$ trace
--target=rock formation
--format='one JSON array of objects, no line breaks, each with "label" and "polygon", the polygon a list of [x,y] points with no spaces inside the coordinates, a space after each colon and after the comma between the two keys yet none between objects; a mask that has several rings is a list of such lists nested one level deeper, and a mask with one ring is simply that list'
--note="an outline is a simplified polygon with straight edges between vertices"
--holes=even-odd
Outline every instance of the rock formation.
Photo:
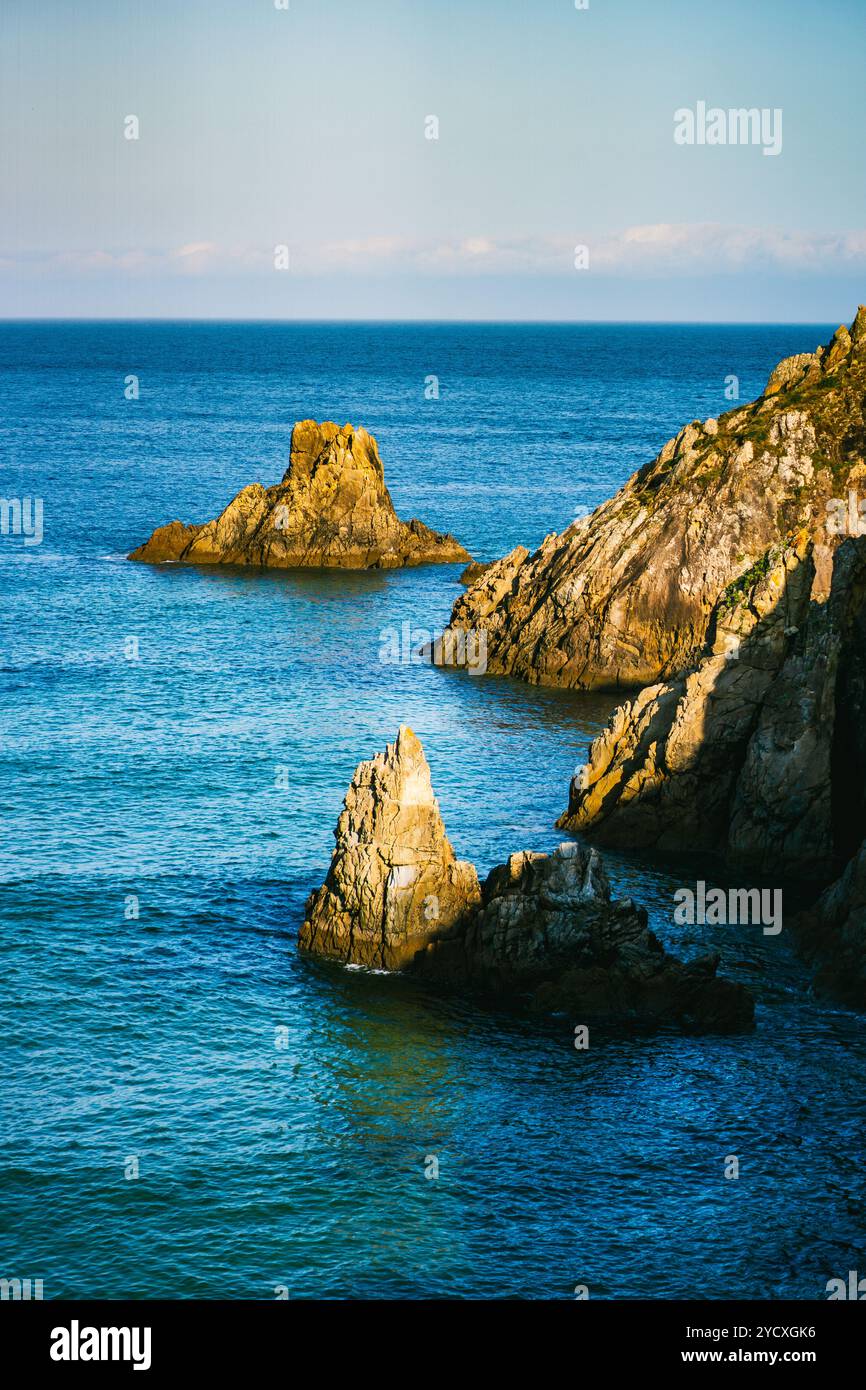
[{"label": "rock formation", "polygon": [[670,681],[649,687],[613,712],[607,729],[592,744],[588,763],[573,777],[568,810],[558,824],[608,845],[717,853],[730,863],[759,872],[823,880],[852,852],[851,830],[856,823],[865,834],[862,773],[866,760],[865,736],[851,727],[852,686],[863,679],[866,581],[866,539],[846,539],[832,556],[821,552],[803,535],[787,547],[771,548],[756,569],[729,588],[717,604],[705,653],[694,669]]},{"label": "rock formation", "polygon": [[819,992],[825,992],[855,1007],[866,1008],[866,843],[863,843],[849,862],[839,879],[830,886],[810,909],[802,915],[795,924],[802,953],[817,966],[815,985]]},{"label": "rock formation", "polygon": [[466,562],[472,557],[452,536],[435,532],[416,519],[405,524],[397,516],[387,487],[375,439],[363,429],[306,420],[293,426],[289,466],[280,484],[267,488],[255,483],[243,488],[217,519],[198,525],[185,525],[177,521],[158,528],[129,558],[144,561],[284,567],[390,568],[432,562]]},{"label": "rock formation", "polygon": [[337,846],[325,884],[308,901],[299,943],[302,950],[356,964],[406,970],[427,980],[451,986],[528,997],[537,1009],[568,1010],[577,1021],[600,1017],[657,1023],[675,1021],[689,1028],[725,1031],[749,1027],[753,1017],[752,999],[741,986],[716,978],[717,956],[686,965],[668,955],[647,927],[646,913],[631,902],[611,902],[609,883],[598,852],[569,841],[550,855],[522,852],[492,871],[480,892],[474,866],[456,859],[444,829],[421,745],[411,730],[404,727],[386,753],[358,766],[336,829]]},{"label": "rock formation", "polygon": [[763,875],[806,880],[819,887],[843,872],[813,907],[793,923],[805,951],[820,966],[816,983],[845,999],[866,1006],[866,734],[862,716],[866,686],[866,537],[847,537],[831,552],[801,536],[786,548],[771,548],[756,569],[728,589],[715,608],[706,651],[693,671],[648,688],[615,711],[605,732],[592,744],[588,763],[573,777],[568,810],[558,824],[603,844],[719,854],[728,865]]},{"label": "rock formation", "polygon": [[335,833],[336,847],[324,886],[309,897],[300,937],[300,948],[349,963],[395,970],[405,967],[429,939],[452,928],[481,897],[475,867],[454,857],[432,788],[429,768],[419,740],[405,725],[383,754],[359,765],[349,787]]},{"label": "rock formation", "polygon": [[413,972],[431,980],[493,992],[525,995],[536,1010],[567,1012],[574,1021],[597,1019],[651,1023],[673,1022],[698,1031],[738,1031],[752,1026],[754,1002],[744,987],[715,975],[720,960],[717,954],[686,964],[668,954],[647,925],[647,913],[629,899],[612,903],[608,879],[599,852],[569,840],[550,855],[526,852],[511,854],[506,864],[494,868],[482,887],[482,906],[467,917],[461,931],[429,943],[413,962]]},{"label": "rock formation", "polygon": [[828,346],[784,360],[775,368],[760,399],[717,418],[689,423],[609,501],[559,535],[550,534],[532,556],[522,546],[484,570],[454,604],[450,628],[486,631],[488,672],[516,674],[531,682],[577,688],[636,687],[666,679],[694,663],[701,653],[714,607],[728,585],[760,562],[770,546],[803,531],[815,541],[823,540],[828,501],[843,499],[866,480],[866,308],[861,307],[850,331],[841,326]]}]

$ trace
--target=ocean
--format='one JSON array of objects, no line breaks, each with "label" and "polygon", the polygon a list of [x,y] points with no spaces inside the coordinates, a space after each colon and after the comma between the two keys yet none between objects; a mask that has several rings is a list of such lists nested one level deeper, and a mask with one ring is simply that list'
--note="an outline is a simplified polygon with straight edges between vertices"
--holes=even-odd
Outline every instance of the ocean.
[{"label": "ocean", "polygon": [[[0,1277],[43,1279],[45,1298],[572,1297],[580,1284],[595,1298],[824,1298],[827,1281],[863,1264],[866,1043],[862,1016],[816,997],[786,935],[765,938],[759,927],[675,927],[672,894],[695,870],[634,855],[606,855],[615,892],[643,902],[662,941],[683,957],[720,949],[725,973],[748,984],[759,1002],[754,1034],[720,1038],[592,1030],[589,1050],[576,1051],[568,1019],[537,1018],[424,989],[406,980],[300,959],[295,944],[306,897],[327,872],[340,803],[355,767],[409,723],[422,739],[451,843],[483,873],[515,850],[554,848],[571,773],[615,701],[379,658],[385,629],[438,630],[460,590],[458,565],[385,572],[261,572],[133,565],[124,556],[161,522],[214,517],[244,484],[283,476],[293,421],[308,417],[364,426],[376,436],[397,512],[454,534],[481,561],[540,540],[601,502],[688,420],[717,414],[758,394],[778,359],[826,340],[836,325],[714,326],[17,322],[0,324],[0,433],[3,497],[42,499],[43,538],[0,537],[2,758]],[[739,1157],[739,1178],[724,1177],[728,1156]]]}]

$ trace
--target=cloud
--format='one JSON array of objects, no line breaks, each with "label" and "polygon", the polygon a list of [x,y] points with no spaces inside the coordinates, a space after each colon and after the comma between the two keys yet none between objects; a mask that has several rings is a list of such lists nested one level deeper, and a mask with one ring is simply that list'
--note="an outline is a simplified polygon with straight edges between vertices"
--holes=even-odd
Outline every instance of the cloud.
[{"label": "cloud", "polygon": [[[555,236],[503,238],[480,234],[451,239],[411,238],[391,234],[289,245],[292,273],[302,276],[408,273],[430,277],[469,275],[551,276],[574,273],[575,247],[589,247],[589,271],[617,277],[642,276],[687,277],[691,275],[730,274],[754,270],[830,274],[866,269],[866,229],[834,234],[705,222],[640,224],[607,234],[580,229]],[[20,256],[0,250],[0,266],[23,273],[122,274],[129,277],[210,275],[214,278],[274,273],[274,245],[230,247],[204,240],[166,249],[144,249],[60,251]]]}]

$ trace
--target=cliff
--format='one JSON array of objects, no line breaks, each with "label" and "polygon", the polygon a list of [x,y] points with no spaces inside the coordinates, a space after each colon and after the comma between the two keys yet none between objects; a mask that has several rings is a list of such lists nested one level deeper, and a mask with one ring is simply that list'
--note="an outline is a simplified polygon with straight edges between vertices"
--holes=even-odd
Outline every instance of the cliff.
[{"label": "cliff", "polygon": [[292,432],[289,466],[279,484],[266,488],[254,483],[242,489],[217,519],[196,526],[176,521],[160,527],[128,558],[155,563],[224,564],[294,568],[320,567],[389,568],[426,563],[466,562],[471,556],[452,536],[434,532],[415,518],[407,523],[398,519],[387,487],[376,441],[366,430],[309,420],[296,423]]},{"label": "cliff", "polygon": [[522,546],[483,570],[454,606],[449,628],[486,631],[488,672],[513,674],[535,683],[577,688],[637,687],[669,678],[697,661],[705,642],[713,609],[726,587],[759,563],[771,545],[800,533],[823,544],[829,508],[866,480],[866,308],[861,307],[850,330],[840,326],[829,345],[782,361],[772,373],[762,397],[717,418],[689,423],[608,502],[558,535],[549,535],[533,555]]},{"label": "cliff", "polygon": [[840,879],[796,925],[808,955],[820,964],[819,982],[846,998],[866,1004],[866,914],[863,910],[866,854],[866,735],[861,716],[866,692],[866,537],[849,537],[827,553],[802,535],[787,547],[772,547],[754,571],[727,589],[714,610],[710,640],[696,667],[672,680],[651,686],[616,710],[571,783],[568,809],[558,824],[606,845],[711,853],[748,872],[809,880],[819,887],[841,872]]}]

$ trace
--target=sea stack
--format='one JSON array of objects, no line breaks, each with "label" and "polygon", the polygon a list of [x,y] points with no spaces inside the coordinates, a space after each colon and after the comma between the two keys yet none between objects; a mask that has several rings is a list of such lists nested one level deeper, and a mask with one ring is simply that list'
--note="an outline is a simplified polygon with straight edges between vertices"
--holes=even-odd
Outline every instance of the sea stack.
[{"label": "sea stack", "polygon": [[347,792],[335,832],[336,846],[324,886],[309,897],[299,942],[301,949],[349,963],[394,970],[405,968],[429,940],[452,929],[481,898],[474,866],[457,858],[448,839],[431,782],[430,770],[419,739],[408,726],[401,726],[396,741],[381,754],[358,766]]},{"label": "sea stack", "polygon": [[156,563],[220,564],[290,568],[391,568],[428,563],[467,562],[472,557],[451,535],[437,533],[415,519],[404,523],[396,514],[386,483],[376,441],[365,429],[307,420],[296,423],[292,432],[289,465],[280,483],[266,488],[256,482],[242,489],[217,518],[200,525],[175,521],[156,529],[148,540],[131,553],[130,559]]},{"label": "sea stack", "polygon": [[550,854],[518,852],[492,871],[480,889],[474,865],[457,859],[444,828],[421,743],[406,726],[384,753],[357,767],[336,830],[336,848],[324,886],[310,896],[298,943],[303,951],[358,965],[405,971],[438,985],[527,1000],[535,1009],[565,1011],[578,1023],[590,1018],[657,1024],[667,1022],[702,1031],[735,1031],[752,1026],[754,1001],[742,986],[716,977],[717,955],[687,965],[667,954],[647,925],[647,913],[630,900],[615,903],[599,851],[567,841]]}]

